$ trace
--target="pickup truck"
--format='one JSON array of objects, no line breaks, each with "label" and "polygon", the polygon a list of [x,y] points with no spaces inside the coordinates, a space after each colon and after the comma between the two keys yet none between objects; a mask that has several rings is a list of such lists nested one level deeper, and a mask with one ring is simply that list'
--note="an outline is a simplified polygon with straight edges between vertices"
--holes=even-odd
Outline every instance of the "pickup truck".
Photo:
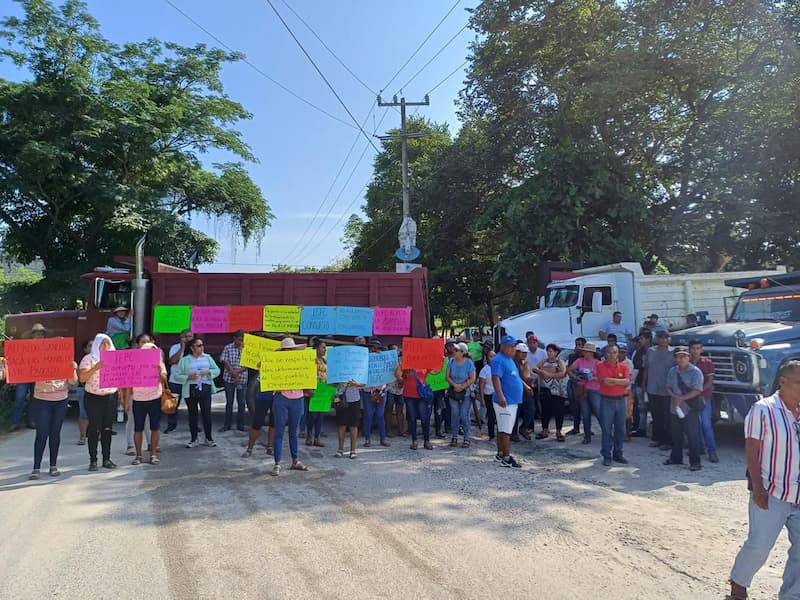
[{"label": "pickup truck", "polygon": [[781,365],[792,359],[800,359],[800,271],[781,274],[763,274],[759,276],[725,280],[727,286],[745,289],[736,300],[728,319],[722,323],[697,327],[673,333],[672,345],[685,345],[696,339],[703,343],[705,350],[715,367],[714,392],[714,407],[722,421],[741,422],[753,403],[773,393],[777,387],[777,373]]}]

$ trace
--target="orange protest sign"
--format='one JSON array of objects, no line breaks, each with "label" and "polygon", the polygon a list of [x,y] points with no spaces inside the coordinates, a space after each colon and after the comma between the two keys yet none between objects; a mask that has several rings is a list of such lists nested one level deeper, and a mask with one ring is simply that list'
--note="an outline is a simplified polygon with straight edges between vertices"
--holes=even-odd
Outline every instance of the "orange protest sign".
[{"label": "orange protest sign", "polygon": [[74,338],[44,338],[46,339],[10,340],[4,343],[7,363],[7,383],[27,383],[43,381],[71,379],[75,375],[72,366],[74,359]]},{"label": "orange protest sign", "polygon": [[413,369],[436,370],[441,368],[444,352],[444,341],[440,339],[414,338],[403,338],[402,345],[402,369]]}]

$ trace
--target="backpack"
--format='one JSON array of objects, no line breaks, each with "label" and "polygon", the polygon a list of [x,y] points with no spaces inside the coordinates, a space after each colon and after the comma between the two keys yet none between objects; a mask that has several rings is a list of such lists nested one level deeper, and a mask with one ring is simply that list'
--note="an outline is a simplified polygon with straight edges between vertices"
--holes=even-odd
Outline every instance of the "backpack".
[{"label": "backpack", "polygon": [[416,381],[416,388],[420,398],[424,400],[430,401],[434,399],[434,394],[431,388],[428,384],[422,382],[419,378],[415,370],[412,369],[412,373]]}]

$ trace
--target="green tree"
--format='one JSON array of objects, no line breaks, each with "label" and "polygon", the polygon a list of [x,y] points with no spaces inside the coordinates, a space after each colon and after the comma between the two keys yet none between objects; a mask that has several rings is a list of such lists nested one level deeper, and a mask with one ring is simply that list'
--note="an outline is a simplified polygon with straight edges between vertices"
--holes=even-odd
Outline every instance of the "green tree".
[{"label": "green tree", "polygon": [[68,0],[58,9],[48,0],[19,0],[25,16],[4,18],[0,34],[7,44],[0,51],[0,60],[11,61],[30,76],[22,82],[0,80],[0,221],[3,225],[3,247],[10,256],[24,263],[38,257],[45,263],[46,275],[110,261],[114,254],[130,254],[135,241],[143,232],[149,232],[148,251],[183,267],[194,250],[199,251],[199,263],[213,259],[218,242],[191,228],[183,218],[198,213],[229,220],[245,242],[261,237],[273,218],[265,199],[240,162],[218,163],[206,171],[199,157],[210,150],[225,152],[242,161],[255,160],[234,125],[251,114],[225,95],[219,76],[223,63],[239,60],[242,56],[199,45],[190,48],[155,40],[118,46],[105,39],[82,1]]}]

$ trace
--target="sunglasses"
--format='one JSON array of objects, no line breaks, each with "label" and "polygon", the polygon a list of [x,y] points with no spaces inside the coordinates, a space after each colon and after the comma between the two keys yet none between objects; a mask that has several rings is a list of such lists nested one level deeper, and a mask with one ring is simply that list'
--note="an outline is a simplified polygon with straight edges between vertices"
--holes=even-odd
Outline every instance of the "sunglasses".
[{"label": "sunglasses", "polygon": [[193,347],[197,348],[204,347],[204,344],[201,342],[193,345]]}]

